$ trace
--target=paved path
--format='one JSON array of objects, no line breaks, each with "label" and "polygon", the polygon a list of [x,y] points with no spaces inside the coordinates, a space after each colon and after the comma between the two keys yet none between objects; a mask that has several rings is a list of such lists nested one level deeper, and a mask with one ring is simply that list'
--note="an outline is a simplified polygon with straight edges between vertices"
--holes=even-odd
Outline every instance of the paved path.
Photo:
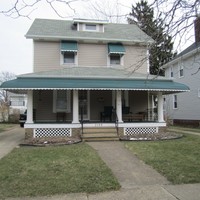
[{"label": "paved path", "polygon": [[0,133],[0,159],[13,150],[13,148],[17,146],[24,138],[24,129],[19,127],[19,125],[17,125],[11,129]]},{"label": "paved path", "polygon": [[144,162],[140,160],[128,150],[125,148],[123,143],[118,141],[114,142],[88,142],[88,144],[94,148],[98,153],[102,159],[113,172],[113,173],[117,178],[122,187],[122,188],[127,189],[133,188],[142,185],[160,185],[169,184],[169,182],[162,176],[156,171],[152,168],[144,163]]},{"label": "paved path", "polygon": [[200,129],[199,132],[191,131],[185,129],[179,128],[175,128],[171,127],[167,129],[170,131],[180,133],[184,133],[189,134],[196,135],[200,136]]}]

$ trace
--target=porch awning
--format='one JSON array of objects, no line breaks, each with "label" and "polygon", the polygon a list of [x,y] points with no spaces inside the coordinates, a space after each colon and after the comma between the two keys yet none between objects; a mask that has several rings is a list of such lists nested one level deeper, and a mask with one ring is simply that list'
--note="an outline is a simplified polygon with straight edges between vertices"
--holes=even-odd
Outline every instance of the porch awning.
[{"label": "porch awning", "polygon": [[28,78],[17,77],[19,78],[10,81],[4,82],[0,87],[0,88],[10,90],[66,90],[105,90],[126,90],[149,91],[161,91],[165,93],[173,93],[178,92],[189,91],[189,87],[183,84],[175,82],[172,80],[165,80],[131,79],[103,79],[91,78],[87,79],[81,78],[78,79],[76,78]]},{"label": "porch awning", "polygon": [[110,44],[112,43],[108,44],[108,53],[111,54],[125,54],[125,49],[123,45],[119,43],[120,44]]},{"label": "porch awning", "polygon": [[75,41],[62,41],[61,44],[61,52],[77,52],[78,48],[77,46],[77,42]]}]

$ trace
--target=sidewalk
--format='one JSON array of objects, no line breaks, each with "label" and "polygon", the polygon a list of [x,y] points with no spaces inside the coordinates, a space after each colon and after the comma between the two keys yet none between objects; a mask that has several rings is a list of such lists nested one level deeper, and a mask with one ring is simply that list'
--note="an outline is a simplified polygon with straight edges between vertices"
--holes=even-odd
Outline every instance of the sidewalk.
[{"label": "sidewalk", "polygon": [[5,131],[0,133],[0,159],[4,157],[6,155],[11,151],[13,150],[13,148],[17,146],[24,138],[24,129],[19,127],[19,125],[17,125],[11,129]]}]

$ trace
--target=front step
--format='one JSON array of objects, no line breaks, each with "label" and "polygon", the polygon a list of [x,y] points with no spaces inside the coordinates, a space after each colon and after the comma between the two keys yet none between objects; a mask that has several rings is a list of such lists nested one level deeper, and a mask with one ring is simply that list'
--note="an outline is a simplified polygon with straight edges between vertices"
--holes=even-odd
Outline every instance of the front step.
[{"label": "front step", "polygon": [[83,141],[115,141],[119,140],[119,137],[118,136],[115,128],[85,128],[83,129],[83,133],[82,137]]}]

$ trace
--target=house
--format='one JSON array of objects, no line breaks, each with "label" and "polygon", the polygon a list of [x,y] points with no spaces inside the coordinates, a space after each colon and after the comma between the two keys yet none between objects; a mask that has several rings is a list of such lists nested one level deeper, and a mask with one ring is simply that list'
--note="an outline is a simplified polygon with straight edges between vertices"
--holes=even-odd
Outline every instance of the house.
[{"label": "house", "polygon": [[[148,48],[154,41],[134,24],[113,24],[106,21],[96,20],[75,19],[70,21],[62,20],[36,19],[33,23],[25,37],[33,40],[34,72],[32,73],[18,76],[17,79],[5,82],[1,86],[1,88],[15,92],[23,92],[28,94],[27,119],[25,126],[26,138],[66,136],[70,137],[85,134],[86,130],[94,128],[99,130],[107,128],[116,129],[118,133],[117,137],[133,137],[138,134],[152,134],[157,133],[166,126],[163,116],[163,95],[187,91],[190,89],[185,85],[178,83],[164,77],[153,76],[149,74],[148,56]],[[157,99],[157,109],[155,109],[155,104],[154,99]]]},{"label": "house", "polygon": [[169,119],[175,124],[185,124],[199,126],[200,124],[200,66],[200,17],[197,17],[194,22],[195,30],[195,42],[179,54],[171,61],[163,66],[165,70],[165,75],[167,78],[171,78],[175,81],[188,85],[191,91],[187,93],[173,94],[166,97],[166,114]]}]

